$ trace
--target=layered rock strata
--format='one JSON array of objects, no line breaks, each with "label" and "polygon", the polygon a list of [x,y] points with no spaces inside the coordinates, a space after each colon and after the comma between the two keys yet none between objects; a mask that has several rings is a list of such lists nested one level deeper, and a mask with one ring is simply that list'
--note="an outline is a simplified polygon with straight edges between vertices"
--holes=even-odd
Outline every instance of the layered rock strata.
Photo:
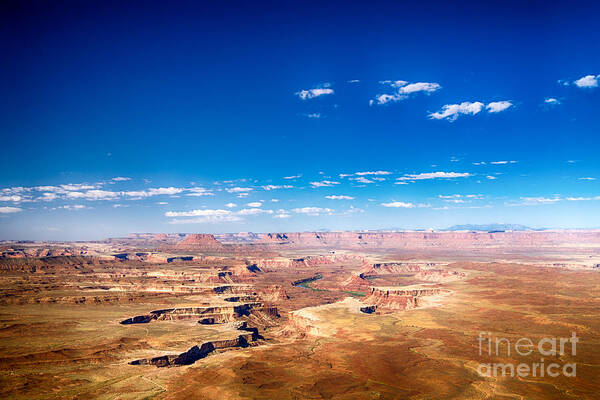
[{"label": "layered rock strata", "polygon": [[413,285],[415,286],[395,287],[373,287],[366,297],[362,298],[362,302],[368,305],[363,312],[371,313],[376,312],[388,312],[408,310],[416,308],[420,306],[423,298],[448,293],[449,291],[440,287],[439,285],[433,285],[429,286],[423,285]]},{"label": "layered rock strata", "polygon": [[468,232],[324,232],[269,233],[264,235],[258,243],[266,245],[274,245],[287,248],[316,248],[320,247],[344,249],[362,249],[366,248],[389,249],[429,249],[495,247],[509,247],[513,246],[522,247],[555,246],[561,244],[568,244],[579,245],[583,243],[600,244],[600,230],[574,231],[544,231]]},{"label": "layered rock strata", "polygon": [[241,334],[235,338],[222,340],[209,341],[192,347],[183,353],[166,355],[145,359],[140,359],[129,362],[130,365],[153,365],[157,367],[162,367],[188,365],[192,364],[199,360],[217,352],[237,348],[244,348],[258,344],[257,342],[263,338],[258,332],[257,328],[249,327],[245,321],[237,326],[238,330],[246,332]]}]

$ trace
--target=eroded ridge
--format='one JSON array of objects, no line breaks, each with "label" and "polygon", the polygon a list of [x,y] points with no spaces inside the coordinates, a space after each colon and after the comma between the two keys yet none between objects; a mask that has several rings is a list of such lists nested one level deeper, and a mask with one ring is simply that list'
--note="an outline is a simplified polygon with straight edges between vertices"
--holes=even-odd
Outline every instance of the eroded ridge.
[{"label": "eroded ridge", "polygon": [[183,353],[177,354],[170,354],[150,358],[131,361],[129,365],[153,365],[157,367],[162,367],[188,365],[192,364],[199,360],[217,352],[229,350],[236,348],[244,348],[259,345],[264,338],[259,334],[258,328],[248,326],[247,321],[236,323],[236,329],[240,331],[248,332],[241,334],[235,338],[229,339],[210,341],[192,347]]},{"label": "eroded ridge", "polygon": [[236,321],[242,317],[262,317],[266,315],[272,317],[280,317],[276,307],[265,307],[261,302],[254,302],[228,306],[212,306],[182,307],[152,311],[148,314],[132,317],[119,322],[124,325],[143,323],[148,323],[154,320],[183,320],[198,319],[198,323],[207,325],[224,323]]},{"label": "eroded ridge", "polygon": [[409,310],[427,305],[431,305],[431,297],[438,296],[447,295],[452,292],[438,284],[430,285],[417,285],[401,287],[372,287],[369,294],[361,300],[367,305],[360,310],[366,313],[387,313],[402,310]]},{"label": "eroded ridge", "polygon": [[[149,323],[153,321],[195,320],[200,325],[230,324],[237,330],[245,332],[232,339],[217,340],[209,341],[193,346],[185,352],[178,354],[172,354],[137,360],[130,362],[131,365],[141,365],[150,364],[160,367],[175,365],[187,365],[207,356],[218,350],[224,350],[234,348],[243,348],[260,344],[259,341],[265,338],[259,334],[259,327],[272,326],[276,324],[275,320],[280,317],[276,307],[264,307],[260,301],[229,306],[213,306],[181,307],[151,311],[150,313],[129,318],[120,322],[124,325]],[[249,325],[250,321],[254,326]]]}]

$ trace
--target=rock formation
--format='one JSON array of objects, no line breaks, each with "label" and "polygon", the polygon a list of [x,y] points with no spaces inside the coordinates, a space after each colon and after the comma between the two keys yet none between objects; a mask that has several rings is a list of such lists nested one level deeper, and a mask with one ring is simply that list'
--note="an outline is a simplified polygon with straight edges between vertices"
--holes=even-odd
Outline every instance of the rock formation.
[{"label": "rock formation", "polygon": [[177,249],[188,250],[219,250],[225,248],[220,242],[215,239],[214,235],[210,234],[190,234],[182,241],[176,244],[175,246]]},{"label": "rock formation", "polygon": [[243,348],[255,345],[258,340],[263,339],[256,328],[248,327],[247,323],[243,322],[236,327],[239,330],[247,332],[240,335],[233,339],[218,340],[205,342],[200,345],[193,346],[185,352],[179,354],[159,356],[148,359],[143,359],[135,360],[129,363],[131,365],[154,365],[158,367],[189,365],[218,351],[226,350],[236,348]]},{"label": "rock formation", "polygon": [[207,325],[218,324],[235,321],[252,314],[264,313],[271,316],[278,316],[277,309],[272,307],[263,307],[262,303],[259,302],[245,303],[223,306],[210,306],[184,307],[158,310],[142,315],[126,319],[119,323],[126,325],[144,323],[148,323],[152,321],[171,320],[185,320],[196,319],[199,323]]},{"label": "rock formation", "polygon": [[600,243],[600,230],[574,231],[529,231],[509,232],[426,232],[315,232],[271,233],[265,234],[259,243],[284,248],[312,248],[363,249],[367,248],[388,249],[418,249],[473,248],[495,246],[507,247],[511,246],[520,247],[555,246],[561,244]]},{"label": "rock formation", "polygon": [[348,291],[352,291],[363,292],[369,289],[369,281],[363,277],[363,274],[359,274],[353,273],[349,278],[342,282],[341,286],[344,290]]},{"label": "rock formation", "polygon": [[393,262],[387,263],[378,263],[370,265],[365,267],[362,271],[363,276],[376,275],[391,274],[414,273],[421,271],[421,265],[413,263]]},{"label": "rock formation", "polygon": [[465,273],[457,271],[451,271],[439,269],[431,269],[427,270],[422,270],[413,276],[415,278],[421,281],[432,282],[449,282],[464,278],[466,275]]},{"label": "rock formation", "polygon": [[257,293],[261,301],[271,303],[289,299],[289,296],[281,285],[271,285],[261,289],[257,289]]},{"label": "rock formation", "polygon": [[438,285],[413,285],[415,286],[395,287],[373,287],[368,295],[362,299],[362,302],[369,305],[363,312],[371,313],[376,312],[389,312],[413,309],[419,307],[423,298],[429,296],[433,296],[450,292],[447,290],[443,289]]}]

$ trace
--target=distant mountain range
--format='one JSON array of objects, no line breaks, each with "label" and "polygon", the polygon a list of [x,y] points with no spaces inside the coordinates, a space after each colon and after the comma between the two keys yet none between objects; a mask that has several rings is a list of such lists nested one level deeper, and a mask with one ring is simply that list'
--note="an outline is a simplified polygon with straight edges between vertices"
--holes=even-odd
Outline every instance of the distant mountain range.
[{"label": "distant mountain range", "polygon": [[493,223],[491,224],[473,224],[455,225],[448,228],[441,230],[448,231],[510,231],[516,231],[537,230],[541,229],[534,229],[523,225],[517,224],[509,224]]}]

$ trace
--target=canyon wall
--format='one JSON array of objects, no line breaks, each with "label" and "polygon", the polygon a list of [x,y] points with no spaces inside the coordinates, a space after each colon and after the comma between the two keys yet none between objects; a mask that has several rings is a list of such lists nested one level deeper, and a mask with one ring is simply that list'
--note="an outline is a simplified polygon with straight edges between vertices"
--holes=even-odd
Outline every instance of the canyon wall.
[{"label": "canyon wall", "polygon": [[266,233],[258,243],[283,248],[305,248],[320,247],[358,249],[365,248],[403,248],[414,249],[500,247],[509,247],[513,246],[526,247],[591,244],[600,246],[600,230],[567,230],[563,231],[475,232],[306,232],[284,233]]},{"label": "canyon wall", "polygon": [[413,309],[419,307],[423,298],[450,292],[438,286],[420,286],[395,287],[386,288],[384,287],[372,287],[369,294],[360,301],[368,305],[363,312],[370,313],[384,311],[399,311]]}]

